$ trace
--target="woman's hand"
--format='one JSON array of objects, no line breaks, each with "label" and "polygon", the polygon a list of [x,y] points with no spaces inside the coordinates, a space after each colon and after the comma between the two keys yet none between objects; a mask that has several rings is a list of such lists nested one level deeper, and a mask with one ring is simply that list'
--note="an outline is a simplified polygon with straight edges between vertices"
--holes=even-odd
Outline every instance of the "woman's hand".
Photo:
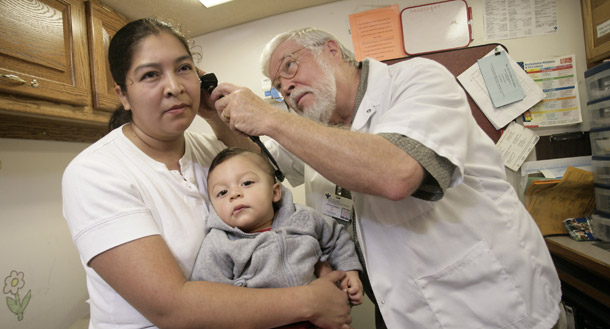
[{"label": "woman's hand", "polygon": [[341,271],[332,271],[309,284],[310,297],[312,309],[312,315],[308,320],[316,326],[321,328],[336,329],[349,329],[351,321],[351,308],[349,304],[347,294],[337,287],[337,283],[345,277],[345,272]]}]

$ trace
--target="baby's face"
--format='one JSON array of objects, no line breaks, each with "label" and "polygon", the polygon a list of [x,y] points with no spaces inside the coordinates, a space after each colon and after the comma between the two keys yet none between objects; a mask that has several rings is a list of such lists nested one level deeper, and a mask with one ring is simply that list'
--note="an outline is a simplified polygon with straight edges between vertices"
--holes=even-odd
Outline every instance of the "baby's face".
[{"label": "baby's face", "polygon": [[274,184],[268,173],[264,171],[256,156],[245,153],[233,157],[219,164],[210,174],[208,178],[208,188],[210,199],[214,208],[222,220],[230,226],[239,228],[245,232],[255,232],[271,227],[274,214],[272,203],[281,200],[281,189],[280,184]]}]

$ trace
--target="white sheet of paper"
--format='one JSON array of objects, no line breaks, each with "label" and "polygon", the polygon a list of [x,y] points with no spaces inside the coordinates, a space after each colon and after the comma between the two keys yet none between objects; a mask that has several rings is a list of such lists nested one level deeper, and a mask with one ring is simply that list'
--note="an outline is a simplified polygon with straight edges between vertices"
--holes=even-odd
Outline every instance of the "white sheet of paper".
[{"label": "white sheet of paper", "polygon": [[483,0],[483,6],[484,40],[487,41],[526,37],[537,35],[556,33],[558,29],[558,19],[557,0],[522,0],[518,1],[510,0]]},{"label": "white sheet of paper", "polygon": [[[474,64],[457,77],[459,81],[492,124],[497,130],[502,128],[533,106],[545,97],[543,90],[530,78],[510,55],[508,55],[509,60],[526,95],[524,99],[501,107],[495,108],[488,93],[483,77],[479,68],[478,63]],[[495,54],[496,50],[493,50],[485,56],[491,56]],[[502,48],[498,47],[498,51],[506,51]]]},{"label": "white sheet of paper", "polygon": [[544,174],[546,178],[555,178],[559,179],[562,178],[563,174],[570,166],[585,170],[592,171],[592,156],[587,156],[553,159],[533,161],[528,161],[523,164],[521,168],[521,175],[525,177],[527,175],[540,172]]},{"label": "white sheet of paper", "polygon": [[498,141],[496,145],[500,151],[506,167],[517,172],[519,168],[523,163],[540,138],[533,131],[513,122],[506,129]]}]

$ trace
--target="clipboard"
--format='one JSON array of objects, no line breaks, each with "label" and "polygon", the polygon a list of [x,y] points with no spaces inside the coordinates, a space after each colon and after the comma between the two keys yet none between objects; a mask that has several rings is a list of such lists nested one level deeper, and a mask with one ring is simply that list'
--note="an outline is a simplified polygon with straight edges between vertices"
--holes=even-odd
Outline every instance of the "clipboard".
[{"label": "clipboard", "polygon": [[434,3],[404,8],[401,12],[401,23],[403,35],[403,44],[405,52],[409,55],[413,55],[466,47],[472,42],[471,29],[471,9],[467,4],[465,0],[449,0]]}]

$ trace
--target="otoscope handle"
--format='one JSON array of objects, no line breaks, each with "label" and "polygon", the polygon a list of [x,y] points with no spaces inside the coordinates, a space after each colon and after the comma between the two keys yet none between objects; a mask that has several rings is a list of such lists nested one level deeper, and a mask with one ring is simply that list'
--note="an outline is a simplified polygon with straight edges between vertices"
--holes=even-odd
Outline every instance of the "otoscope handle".
[{"label": "otoscope handle", "polygon": [[260,136],[252,136],[248,135],[249,138],[255,143],[259,146],[262,151],[270,161],[271,161],[275,168],[275,176],[279,182],[283,182],[283,181],[285,177],[283,173],[280,169],[277,163],[273,157],[268,150],[261,141],[259,137]]}]

